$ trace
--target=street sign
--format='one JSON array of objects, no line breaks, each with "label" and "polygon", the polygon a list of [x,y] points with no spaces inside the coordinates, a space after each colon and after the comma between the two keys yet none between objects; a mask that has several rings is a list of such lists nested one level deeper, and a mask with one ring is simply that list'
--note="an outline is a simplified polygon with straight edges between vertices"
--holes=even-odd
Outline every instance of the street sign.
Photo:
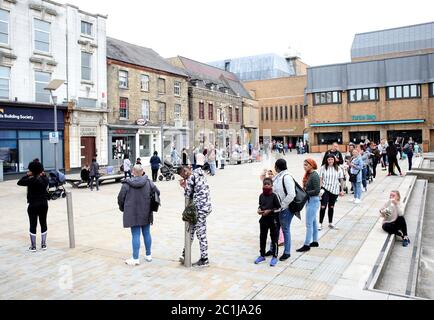
[{"label": "street sign", "polygon": [[50,132],[49,135],[49,141],[51,144],[55,144],[59,143],[59,132]]}]

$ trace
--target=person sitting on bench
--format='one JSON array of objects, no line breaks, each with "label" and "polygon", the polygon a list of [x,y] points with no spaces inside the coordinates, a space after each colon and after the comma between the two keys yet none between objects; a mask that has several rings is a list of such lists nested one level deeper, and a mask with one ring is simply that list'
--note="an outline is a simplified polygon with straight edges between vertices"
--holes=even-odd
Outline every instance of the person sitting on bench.
[{"label": "person sitting on bench", "polygon": [[90,178],[89,176],[90,170],[88,164],[86,164],[82,169],[80,173],[80,175],[82,182],[86,182],[87,183],[87,187],[89,187]]}]

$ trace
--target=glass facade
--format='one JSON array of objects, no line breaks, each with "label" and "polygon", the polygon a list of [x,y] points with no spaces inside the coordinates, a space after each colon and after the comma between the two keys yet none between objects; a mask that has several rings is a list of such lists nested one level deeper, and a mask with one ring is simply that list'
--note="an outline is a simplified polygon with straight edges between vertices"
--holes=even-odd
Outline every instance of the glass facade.
[{"label": "glass facade", "polygon": [[[0,130],[0,160],[3,160],[4,173],[9,174],[26,172],[29,163],[36,158],[40,159],[46,171],[53,170],[54,168],[54,145],[49,143],[49,131],[37,130]],[[63,156],[63,131],[59,131],[59,140],[57,154],[58,165],[62,170],[64,161]]]},{"label": "glass facade", "polygon": [[317,138],[317,144],[320,145],[327,145],[332,144],[335,142],[342,143],[342,132],[331,132],[329,133],[321,133],[315,134]]}]

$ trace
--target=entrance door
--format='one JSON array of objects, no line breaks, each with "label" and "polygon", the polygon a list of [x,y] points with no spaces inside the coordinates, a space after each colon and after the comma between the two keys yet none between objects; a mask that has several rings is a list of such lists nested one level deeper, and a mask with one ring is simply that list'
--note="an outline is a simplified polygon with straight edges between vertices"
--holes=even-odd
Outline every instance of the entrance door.
[{"label": "entrance door", "polygon": [[96,153],[95,144],[95,137],[81,137],[81,164],[82,168],[85,164],[90,165],[93,157],[95,157]]}]

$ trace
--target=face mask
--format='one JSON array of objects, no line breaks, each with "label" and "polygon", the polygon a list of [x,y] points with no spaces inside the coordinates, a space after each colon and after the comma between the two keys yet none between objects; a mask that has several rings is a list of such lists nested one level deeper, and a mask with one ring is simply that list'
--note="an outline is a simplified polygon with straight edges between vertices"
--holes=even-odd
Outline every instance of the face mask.
[{"label": "face mask", "polygon": [[273,191],[272,187],[263,187],[263,191],[264,195],[271,195]]}]

